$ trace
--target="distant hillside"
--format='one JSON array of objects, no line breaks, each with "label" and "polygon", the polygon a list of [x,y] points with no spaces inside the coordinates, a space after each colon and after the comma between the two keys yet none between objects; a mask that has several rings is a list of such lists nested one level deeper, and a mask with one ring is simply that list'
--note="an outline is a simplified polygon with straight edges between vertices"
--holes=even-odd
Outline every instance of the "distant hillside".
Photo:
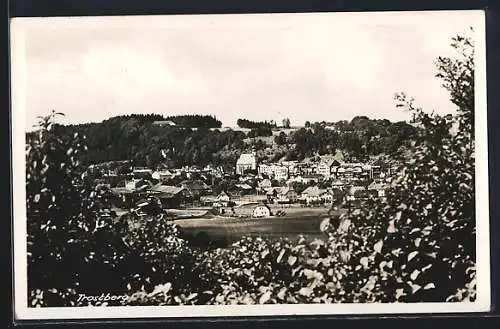
[{"label": "distant hillside", "polygon": [[205,115],[183,115],[165,116],[158,114],[133,114],[129,115],[125,115],[113,117],[109,119],[104,121],[105,122],[111,120],[125,120],[132,119],[136,121],[141,124],[150,124],[156,121],[171,121],[176,124],[176,126],[187,128],[219,128],[222,126],[222,122],[218,120],[215,116]]}]

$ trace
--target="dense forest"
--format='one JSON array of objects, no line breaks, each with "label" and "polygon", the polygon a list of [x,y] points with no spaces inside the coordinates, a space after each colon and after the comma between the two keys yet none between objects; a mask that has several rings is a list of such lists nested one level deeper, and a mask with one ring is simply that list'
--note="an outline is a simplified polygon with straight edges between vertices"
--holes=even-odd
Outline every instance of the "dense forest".
[{"label": "dense forest", "polygon": [[[81,161],[86,164],[94,164],[108,161],[131,160],[138,166],[155,166],[162,164],[172,167],[195,164],[204,166],[210,163],[217,165],[233,164],[241,152],[253,150],[263,151],[257,154],[271,153],[269,160],[287,159],[292,160],[301,160],[307,157],[332,153],[339,149],[353,158],[362,160],[371,155],[391,155],[407,145],[418,135],[419,131],[416,127],[405,122],[391,122],[387,120],[373,120],[366,117],[356,117],[349,121],[341,121],[333,123],[318,122],[288,133],[282,131],[272,139],[273,143],[269,144],[256,137],[263,136],[272,136],[271,128],[264,126],[254,128],[246,134],[240,131],[231,130],[221,131],[202,128],[192,129],[176,126],[161,127],[152,125],[153,121],[168,119],[159,115],[129,115],[110,118],[100,123],[61,126],[64,135],[71,136],[77,133],[87,136],[88,152],[83,155]],[[209,126],[213,121],[220,122],[216,118],[204,116],[182,116],[180,120],[170,116],[171,121],[184,122],[191,120],[193,124],[203,125],[203,120]]]}]

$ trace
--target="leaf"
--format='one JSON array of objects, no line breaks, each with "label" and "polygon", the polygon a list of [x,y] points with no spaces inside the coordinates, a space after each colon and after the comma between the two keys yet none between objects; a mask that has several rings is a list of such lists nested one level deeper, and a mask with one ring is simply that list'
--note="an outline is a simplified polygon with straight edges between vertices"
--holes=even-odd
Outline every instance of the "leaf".
[{"label": "leaf", "polygon": [[418,251],[414,251],[409,254],[407,259],[409,263],[418,253]]},{"label": "leaf", "polygon": [[413,282],[408,282],[409,286],[411,287],[412,291],[413,294],[420,290],[421,288],[421,286],[417,284],[411,283]]},{"label": "leaf", "polygon": [[416,238],[414,244],[415,242],[415,246],[418,247],[419,247],[422,239],[419,237],[420,238]]},{"label": "leaf", "polygon": [[312,295],[313,294],[313,290],[311,288],[307,287],[305,287],[301,288],[298,292],[299,295],[300,293],[300,295],[308,297]]},{"label": "leaf", "polygon": [[425,285],[423,289],[423,290],[427,290],[434,289],[435,287],[434,283],[429,283]]},{"label": "leaf", "polygon": [[319,272],[315,270],[304,269],[303,272],[303,274],[308,278],[306,279],[310,279],[314,278],[319,280],[323,279],[323,275]]},{"label": "leaf", "polygon": [[389,225],[387,229],[387,233],[391,233],[390,234],[397,232],[397,230],[395,226],[394,220],[391,220],[389,223]]},{"label": "leaf", "polygon": [[297,259],[297,257],[293,256],[289,256],[288,260],[288,264],[291,266],[292,266],[296,263]]},{"label": "leaf", "polygon": [[431,265],[433,264],[430,264],[422,268],[422,273],[424,273],[433,266]]},{"label": "leaf", "polygon": [[150,297],[161,293],[165,294],[169,292],[171,288],[171,283],[167,283],[163,285],[159,285],[155,286],[154,290],[149,294]]},{"label": "leaf", "polygon": [[369,267],[368,266],[369,261],[368,257],[363,257],[360,259],[360,263],[365,269]]},{"label": "leaf", "polygon": [[399,256],[399,255],[401,252],[401,248],[396,248],[398,249],[394,249],[390,252],[395,256]]},{"label": "leaf", "polygon": [[420,271],[416,270],[414,270],[411,274],[410,276],[411,280],[415,281],[420,273]]},{"label": "leaf", "polygon": [[426,255],[432,258],[436,259],[437,255],[437,253],[435,252],[430,252],[432,253],[427,253]]},{"label": "leaf", "polygon": [[276,261],[278,262],[276,263],[280,263],[284,255],[286,250],[284,249],[283,248],[278,256]]},{"label": "leaf", "polygon": [[415,228],[410,231],[410,236],[412,234],[420,231],[420,228]]},{"label": "leaf", "polygon": [[196,293],[191,293],[187,298],[186,300],[188,301],[193,299],[197,297],[199,295]]},{"label": "leaf", "polygon": [[285,298],[285,294],[287,290],[287,289],[288,288],[284,287],[278,292],[277,296],[279,299],[284,300]]},{"label": "leaf", "polygon": [[340,250],[340,256],[343,262],[348,262],[350,258],[350,254],[349,252],[344,250]]},{"label": "leaf", "polygon": [[320,231],[322,232],[326,232],[330,226],[330,218],[325,218],[325,219],[321,221],[320,226]]},{"label": "leaf", "polygon": [[270,300],[271,296],[271,292],[269,291],[268,291],[262,295],[259,300],[259,304],[264,304]]}]

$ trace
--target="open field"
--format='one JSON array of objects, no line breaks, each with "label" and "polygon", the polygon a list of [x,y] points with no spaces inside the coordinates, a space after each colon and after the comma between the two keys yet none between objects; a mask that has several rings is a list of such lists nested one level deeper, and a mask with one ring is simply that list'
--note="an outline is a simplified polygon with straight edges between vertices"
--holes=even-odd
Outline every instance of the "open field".
[{"label": "open field", "polygon": [[322,218],[318,217],[303,217],[285,218],[281,217],[257,219],[258,218],[229,218],[218,217],[211,219],[188,219],[175,221],[175,223],[182,227],[184,232],[188,235],[194,237],[201,233],[206,234],[210,240],[227,239],[230,243],[236,241],[244,236],[262,236],[278,238],[285,237],[293,239],[301,234],[313,237],[321,236],[322,234],[319,228]]},{"label": "open field", "polygon": [[323,219],[328,217],[326,212],[306,213],[307,208],[302,208],[302,213],[298,213],[292,216],[263,218],[246,218],[224,217],[181,219],[175,221],[183,230],[187,236],[194,238],[200,235],[204,235],[204,238],[211,241],[223,239],[230,243],[234,242],[244,236],[258,236],[276,238],[284,237],[294,240],[300,235],[304,235],[308,238],[321,238],[326,236],[320,231],[320,224]]}]

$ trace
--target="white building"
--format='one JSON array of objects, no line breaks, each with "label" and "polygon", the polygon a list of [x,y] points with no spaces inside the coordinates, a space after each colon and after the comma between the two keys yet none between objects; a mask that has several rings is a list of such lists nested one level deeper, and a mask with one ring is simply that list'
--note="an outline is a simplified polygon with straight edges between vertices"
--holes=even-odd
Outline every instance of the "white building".
[{"label": "white building", "polygon": [[332,169],[335,165],[339,165],[339,162],[332,158],[326,158],[322,160],[321,160],[317,166],[316,171],[317,169],[317,173],[321,175],[327,179],[331,177]]},{"label": "white building", "polygon": [[274,180],[282,181],[287,180],[289,176],[289,167],[282,164],[259,164],[258,169],[258,174],[261,175],[265,175],[268,177],[276,179]]},{"label": "white building", "polygon": [[152,173],[152,178],[156,180],[162,181],[166,179],[172,178],[174,175],[175,174],[168,170],[160,170]]},{"label": "white building", "polygon": [[267,164],[263,163],[260,163],[258,167],[258,174],[261,175],[265,175],[269,177],[272,177],[273,175],[272,169],[272,165]]},{"label": "white building", "polygon": [[283,181],[288,179],[289,175],[289,171],[287,167],[286,166],[278,165],[274,165],[272,169],[274,178],[275,179],[278,181]]},{"label": "white building", "polygon": [[176,126],[176,125],[173,121],[169,120],[164,120],[160,121],[155,121],[151,124],[154,126],[162,127],[171,126]]},{"label": "white building", "polygon": [[243,155],[242,153],[236,163],[236,174],[241,175],[242,175],[248,170],[256,170],[257,168],[257,162],[256,157],[254,153],[244,153]]},{"label": "white building", "polygon": [[252,217],[260,218],[265,217],[270,217],[271,215],[271,211],[269,207],[266,205],[262,204],[257,206],[256,206],[253,211]]}]

